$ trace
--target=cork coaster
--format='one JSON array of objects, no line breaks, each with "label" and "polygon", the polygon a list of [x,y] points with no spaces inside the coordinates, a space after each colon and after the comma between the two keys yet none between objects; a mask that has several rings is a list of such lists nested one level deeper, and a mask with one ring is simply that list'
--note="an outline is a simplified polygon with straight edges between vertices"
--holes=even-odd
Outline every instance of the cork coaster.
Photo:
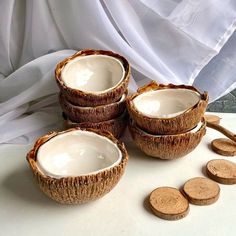
[{"label": "cork coaster", "polygon": [[217,124],[221,123],[220,122],[220,120],[221,118],[215,115],[204,115],[206,121],[210,123]]},{"label": "cork coaster", "polygon": [[225,184],[236,184],[236,164],[233,162],[226,160],[220,159],[216,159],[208,162],[206,166],[206,172],[209,177],[214,180],[220,183]]},{"label": "cork coaster", "polygon": [[160,218],[167,220],[178,220],[185,217],[188,214],[189,210],[189,203],[187,199],[183,196],[181,192],[177,189],[169,187],[160,187],[156,189],[150,194],[149,200],[151,207],[151,208],[155,215],[159,217]]},{"label": "cork coaster", "polygon": [[236,155],[236,142],[233,141],[229,139],[225,138],[218,138],[220,139],[216,139],[211,142],[211,147],[213,151],[221,155],[228,156],[232,156]]},{"label": "cork coaster", "polygon": [[187,197],[190,203],[197,205],[208,205],[212,204],[218,200],[220,193],[220,189],[219,185],[215,182],[209,179],[201,177],[197,177],[189,180],[184,184],[183,191],[184,193]]}]

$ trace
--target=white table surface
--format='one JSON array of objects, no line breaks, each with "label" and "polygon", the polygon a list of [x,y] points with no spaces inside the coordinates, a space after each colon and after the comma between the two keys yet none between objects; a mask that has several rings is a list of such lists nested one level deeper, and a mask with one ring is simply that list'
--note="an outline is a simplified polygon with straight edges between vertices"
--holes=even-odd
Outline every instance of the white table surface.
[{"label": "white table surface", "polygon": [[[209,206],[198,206],[190,205],[190,211],[187,217],[178,221],[167,221],[160,219],[152,214],[148,208],[145,200],[151,191],[160,186],[170,186],[178,188],[186,181],[192,177],[203,176],[202,168],[210,160],[224,158],[236,162],[236,157],[224,157],[214,153],[209,148],[210,141],[215,138],[222,137],[222,135],[216,131],[208,129],[206,135],[200,144],[193,152],[179,160],[169,161],[163,161],[149,157],[143,154],[130,142],[127,146],[130,157],[129,162],[124,175],[116,187],[104,197],[96,201],[82,205],[61,205],[53,201],[44,195],[33,180],[32,175],[25,157],[31,146],[0,145],[0,236],[25,235],[41,236],[46,235],[61,235],[65,236],[76,235],[154,235],[202,235],[226,236],[236,235],[236,185],[220,185],[221,189],[220,199],[214,204]],[[236,133],[236,114],[218,114],[222,119],[221,124],[230,129]]]}]

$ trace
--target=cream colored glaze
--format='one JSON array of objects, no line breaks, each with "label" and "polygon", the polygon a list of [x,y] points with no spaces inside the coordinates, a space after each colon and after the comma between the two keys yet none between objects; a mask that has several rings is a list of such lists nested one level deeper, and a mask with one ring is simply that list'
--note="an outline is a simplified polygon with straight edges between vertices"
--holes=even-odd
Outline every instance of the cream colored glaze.
[{"label": "cream colored glaze", "polygon": [[121,61],[113,57],[104,55],[90,55],[88,56],[78,57],[72,60],[66,65],[62,71],[61,76],[62,79],[66,85],[71,88],[76,89],[87,92],[98,93],[102,93],[110,90],[117,86],[124,78],[125,71]]},{"label": "cream colored glaze", "polygon": [[122,158],[122,154],[118,146],[109,139],[105,137],[92,132],[87,131],[75,130],[76,131],[67,132],[63,134],[60,134],[54,137],[45,143],[38,149],[37,156],[37,165],[40,171],[46,175],[51,177],[58,178],[66,177],[71,176],[78,176],[94,174],[112,167],[119,164]]},{"label": "cream colored glaze", "polygon": [[[202,127],[204,124],[203,120],[202,122],[201,120],[194,128],[186,132],[182,133],[182,134],[191,133],[195,133],[199,131]],[[162,137],[173,136],[177,136],[181,134],[176,134],[164,135],[158,135],[150,134],[146,132],[143,130],[142,130],[136,126],[136,129],[138,129],[143,133],[144,133],[149,136],[156,137]]]},{"label": "cream colored glaze", "polygon": [[139,112],[148,117],[153,118],[170,118],[175,117],[183,113],[187,110],[192,107],[199,102],[200,98],[200,94],[194,91],[187,89],[165,89],[161,90],[158,90],[146,92],[139,95],[133,99],[133,103],[135,107]]}]

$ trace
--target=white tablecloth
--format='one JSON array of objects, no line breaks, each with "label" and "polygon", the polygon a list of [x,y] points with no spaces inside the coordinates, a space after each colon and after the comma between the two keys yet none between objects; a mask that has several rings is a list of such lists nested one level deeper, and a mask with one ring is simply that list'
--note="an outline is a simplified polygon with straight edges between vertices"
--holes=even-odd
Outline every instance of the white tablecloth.
[{"label": "white tablecloth", "polygon": [[[224,158],[209,149],[209,144],[212,139],[223,136],[216,131],[207,128],[207,133],[198,147],[191,153],[182,159],[171,161],[163,161],[148,157],[143,154],[131,143],[127,144],[128,151],[130,155],[130,159],[124,175],[119,183],[109,194],[99,200],[79,206],[73,206],[61,205],[51,200],[40,191],[33,179],[25,157],[31,146],[0,145],[0,236],[22,235],[26,236],[31,235],[38,236],[55,235],[59,236],[82,235],[146,235],[182,235],[210,235],[215,236],[230,235],[236,235],[236,228],[235,224],[236,214],[236,185],[229,186],[225,185],[220,185],[221,189],[220,199],[214,204],[209,206],[198,206],[190,205],[190,211],[188,216],[182,220],[171,222],[160,219],[155,216],[149,211],[145,200],[151,191],[159,186],[170,186],[178,188],[186,181],[192,177],[203,176],[202,169],[209,160],[216,158]],[[236,114],[218,114],[222,117],[221,124],[230,129],[236,133]],[[236,162],[236,157],[224,157],[227,159]]]}]

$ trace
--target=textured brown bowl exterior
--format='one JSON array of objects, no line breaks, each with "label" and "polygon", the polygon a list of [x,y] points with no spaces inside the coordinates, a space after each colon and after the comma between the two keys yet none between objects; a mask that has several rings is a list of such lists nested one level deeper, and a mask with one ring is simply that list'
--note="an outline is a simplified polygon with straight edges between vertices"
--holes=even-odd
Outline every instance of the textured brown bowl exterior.
[{"label": "textured brown bowl exterior", "polygon": [[68,101],[66,99],[61,92],[59,95],[59,100],[61,107],[63,111],[70,120],[74,122],[100,122],[110,120],[115,118],[121,115],[124,111],[126,107],[126,103],[125,98],[121,101],[120,100],[114,103],[93,107],[82,107],[74,105]]},{"label": "textured brown bowl exterior", "polygon": [[71,121],[67,118],[65,117],[64,121],[64,125],[65,129],[76,127],[85,128],[91,128],[109,132],[113,134],[115,138],[120,138],[121,136],[124,132],[126,128],[128,121],[128,116],[126,110],[122,115],[114,119],[102,122],[94,123],[90,122],[76,123]]},{"label": "textured brown bowl exterior", "polygon": [[206,132],[206,126],[205,121],[202,126],[197,132],[193,133],[189,132],[181,134],[175,135],[161,135],[157,136],[148,134],[149,133],[144,132],[136,126],[133,122],[129,122],[129,129],[132,137],[137,146],[146,154],[153,157],[169,160],[170,159],[176,159],[182,157],[186,155],[195,149],[200,142],[202,138]]},{"label": "textured brown bowl exterior", "polygon": [[[101,50],[86,49],[76,53],[72,56],[65,59],[61,62],[57,64],[55,72],[55,78],[58,85],[61,91],[64,95],[68,101],[75,105],[84,106],[91,106],[89,107],[103,105],[113,103],[119,100],[123,94],[127,91],[131,71],[130,66],[127,60],[122,56],[113,52]],[[66,64],[75,58],[80,57],[87,56],[89,55],[105,55],[113,57],[120,60],[124,67],[125,73],[123,80],[113,89],[103,93],[97,94],[74,89],[67,87],[61,78],[61,73]]]},{"label": "textured brown bowl exterior", "polygon": [[[151,83],[139,89],[137,92],[130,96],[128,96],[126,100],[127,104],[127,108],[130,115],[137,125],[142,129],[146,131],[151,134],[174,134],[183,133],[190,130],[198,124],[205,112],[208,102],[208,94],[205,92],[202,94],[193,87],[184,85],[176,85],[170,84],[168,85],[158,84],[153,80]],[[143,93],[152,90],[157,90],[166,89],[171,88],[176,89],[180,88],[189,89],[198,92],[201,96],[201,100],[194,106],[190,109],[183,113],[175,117],[171,118],[150,118],[145,116],[136,109],[132,101],[134,98]]]},{"label": "textured brown bowl exterior", "polygon": [[118,182],[123,174],[126,165],[128,160],[128,155],[124,144],[120,142],[116,139],[111,134],[107,132],[90,129],[87,130],[92,131],[100,135],[105,136],[117,144],[122,153],[122,158],[121,162],[117,165],[107,170],[102,171],[96,174],[89,175],[85,176],[69,177],[58,179],[47,176],[43,174],[38,170],[36,162],[37,156],[37,151],[40,146],[56,135],[71,131],[76,129],[80,130],[80,128],[74,128],[65,131],[59,132],[53,132],[38,139],[33,148],[27,155],[27,159],[35,177],[42,191],[48,196],[54,200],[60,203],[65,204],[81,204],[90,201],[94,200],[103,196],[111,190]]}]

